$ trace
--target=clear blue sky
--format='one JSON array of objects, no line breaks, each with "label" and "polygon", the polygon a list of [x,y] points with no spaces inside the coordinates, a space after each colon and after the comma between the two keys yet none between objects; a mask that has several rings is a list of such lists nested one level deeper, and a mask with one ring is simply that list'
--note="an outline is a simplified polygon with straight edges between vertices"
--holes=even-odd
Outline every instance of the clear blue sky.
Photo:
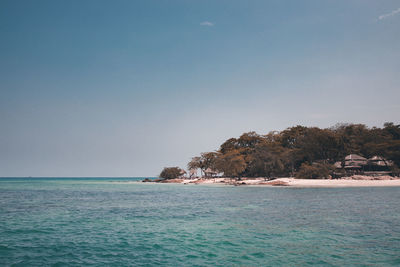
[{"label": "clear blue sky", "polygon": [[328,127],[338,122],[364,123],[370,126],[379,126],[388,121],[400,123],[400,2],[368,0],[260,1],[161,1],[76,1],[15,1],[1,0],[0,9],[0,176],[156,176],[164,166],[185,166],[189,159],[203,151],[213,151],[225,140],[251,130],[264,133],[297,125]]}]

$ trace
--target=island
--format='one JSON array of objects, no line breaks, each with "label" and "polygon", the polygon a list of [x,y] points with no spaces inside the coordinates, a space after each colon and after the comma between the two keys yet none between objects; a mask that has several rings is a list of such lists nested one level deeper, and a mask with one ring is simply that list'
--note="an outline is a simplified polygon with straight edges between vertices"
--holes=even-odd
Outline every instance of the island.
[{"label": "island", "polygon": [[261,185],[274,186],[320,187],[331,186],[400,186],[399,172],[400,158],[400,125],[386,122],[382,128],[374,127],[370,128],[362,124],[345,124],[341,123],[329,128],[325,128],[298,126],[288,128],[282,131],[275,131],[262,135],[255,132],[244,133],[238,138],[231,138],[227,140],[215,151],[202,153],[198,156],[192,158],[187,165],[187,171],[178,167],[165,167],[156,180],[145,180],[149,182],[193,184]]}]

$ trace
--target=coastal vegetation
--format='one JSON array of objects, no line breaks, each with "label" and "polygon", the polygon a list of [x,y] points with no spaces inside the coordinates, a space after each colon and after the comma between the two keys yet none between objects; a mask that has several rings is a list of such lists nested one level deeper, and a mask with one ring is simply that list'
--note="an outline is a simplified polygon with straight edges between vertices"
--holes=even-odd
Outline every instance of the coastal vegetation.
[{"label": "coastal vegetation", "polygon": [[326,163],[315,163],[310,165],[307,161],[300,166],[300,167],[297,173],[296,172],[296,177],[298,178],[309,179],[307,178],[316,179],[324,179],[328,178],[332,174],[334,170],[334,166],[330,164]]},{"label": "coastal vegetation", "polygon": [[[316,127],[297,126],[288,128],[280,132],[275,131],[262,135],[252,132],[244,133],[238,138],[231,138],[225,141],[216,151],[203,153],[199,156],[193,157],[187,166],[189,170],[200,169],[203,176],[209,176],[208,173],[221,173],[226,177],[264,177],[268,179],[279,177],[295,176],[299,178],[327,178],[332,175],[335,169],[333,163],[338,162],[343,162],[347,154],[359,154],[369,158],[378,155],[391,162],[391,173],[399,172],[397,166],[400,166],[400,125],[386,122],[382,128],[374,127],[370,128],[362,124],[338,124],[332,127],[323,129]],[[163,174],[168,171],[164,169],[162,173]]]},{"label": "coastal vegetation", "polygon": [[165,179],[175,179],[182,175],[182,170],[178,167],[165,167],[160,174],[159,177]]}]

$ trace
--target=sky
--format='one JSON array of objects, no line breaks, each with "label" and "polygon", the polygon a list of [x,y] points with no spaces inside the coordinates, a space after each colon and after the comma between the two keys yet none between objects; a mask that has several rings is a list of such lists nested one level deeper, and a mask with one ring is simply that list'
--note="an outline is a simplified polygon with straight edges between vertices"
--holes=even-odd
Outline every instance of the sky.
[{"label": "sky", "polygon": [[0,5],[0,176],[77,176],[157,176],[165,165],[185,167],[190,158],[202,152],[216,150],[224,140],[252,131],[262,134],[297,125],[329,127],[339,123],[361,123],[382,128],[384,122],[400,123],[400,2],[387,0],[308,0],[300,1],[278,0],[249,1],[225,0],[202,1],[148,0],[144,1],[60,0],[43,1],[1,0]]}]

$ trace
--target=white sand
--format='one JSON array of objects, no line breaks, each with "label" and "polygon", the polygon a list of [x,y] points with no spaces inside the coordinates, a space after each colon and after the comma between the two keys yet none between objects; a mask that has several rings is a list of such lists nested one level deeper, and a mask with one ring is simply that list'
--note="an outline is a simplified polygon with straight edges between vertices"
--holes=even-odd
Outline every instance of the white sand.
[{"label": "white sand", "polygon": [[288,183],[289,186],[298,187],[372,187],[393,186],[400,186],[400,179],[386,180],[359,180],[337,179],[304,179],[284,178],[280,178],[273,181],[282,181]]},{"label": "white sand", "polygon": [[[353,176],[355,177],[345,177],[342,179],[306,179],[284,178],[279,178],[271,181],[267,181],[263,178],[243,178],[240,182],[233,179],[225,178],[218,178],[202,179],[198,178],[194,179],[179,179],[171,180],[170,183],[189,184],[193,185],[198,184],[214,185],[212,184],[229,185],[240,185],[263,186],[279,186],[279,182],[287,186],[294,187],[389,187],[400,186],[400,178],[387,177],[387,179],[383,180],[363,180],[359,177]],[[364,177],[364,179],[368,179],[368,177]],[[137,183],[136,181],[132,183]]]},{"label": "white sand", "polygon": [[[272,182],[275,183],[280,181],[285,183],[289,186],[294,187],[371,187],[394,186],[400,186],[400,179],[382,180],[353,180],[348,178],[344,179],[304,179],[286,178],[282,178],[276,179],[272,181],[266,181],[262,178],[256,178],[252,179],[245,179],[242,181],[236,181],[237,184],[245,183],[246,185],[269,186],[268,183]],[[232,184],[236,182],[228,178],[216,178],[214,179],[205,179],[183,180],[182,183],[187,184]]]}]

